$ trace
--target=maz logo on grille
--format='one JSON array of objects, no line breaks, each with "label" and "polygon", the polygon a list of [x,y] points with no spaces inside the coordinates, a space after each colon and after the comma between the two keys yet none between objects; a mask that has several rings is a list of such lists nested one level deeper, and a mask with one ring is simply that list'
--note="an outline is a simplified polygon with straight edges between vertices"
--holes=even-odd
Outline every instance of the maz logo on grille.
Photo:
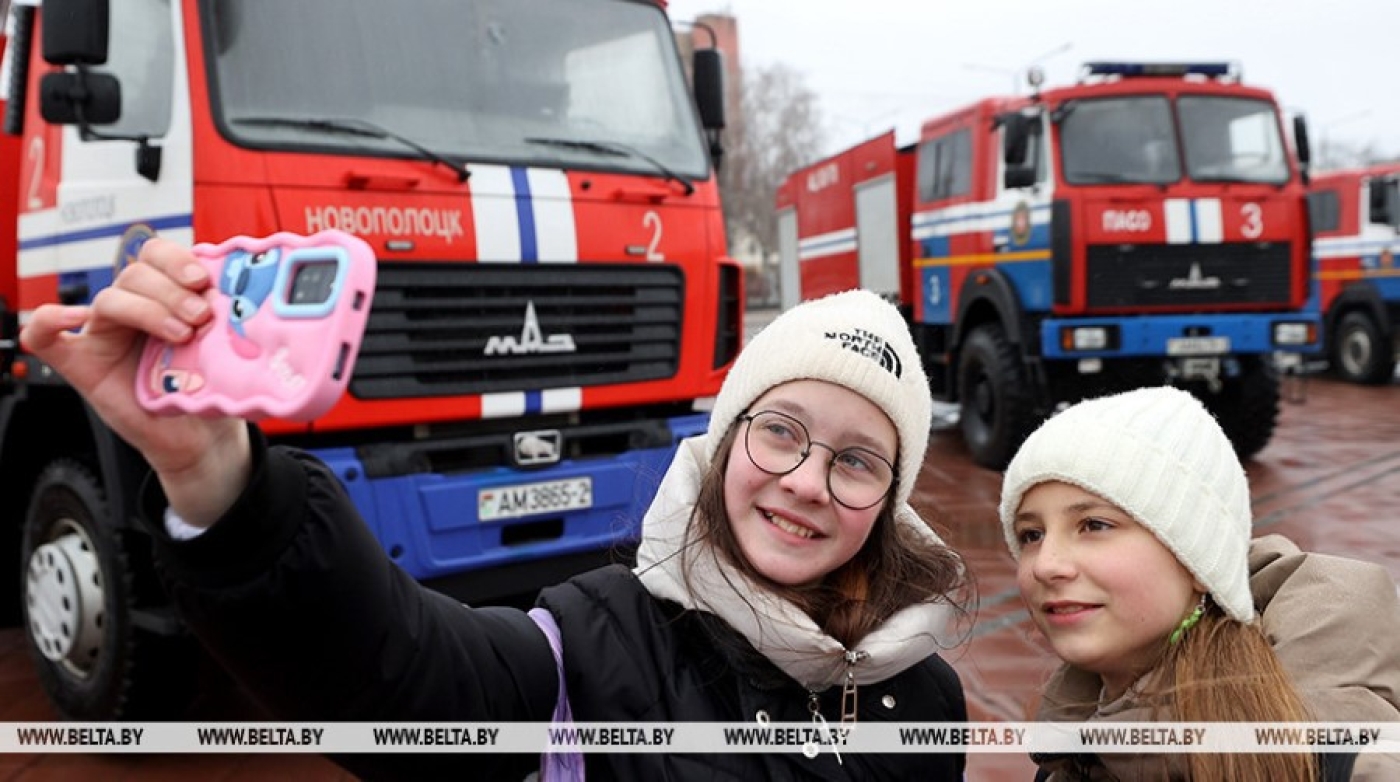
[{"label": "maz logo on grille", "polygon": [[1183,278],[1175,278],[1170,280],[1168,287],[1173,290],[1212,290],[1219,289],[1222,285],[1221,279],[1217,276],[1203,277],[1201,268],[1199,263],[1192,263],[1188,275]]},{"label": "maz logo on grille", "polygon": [[518,339],[515,335],[491,336],[488,340],[483,353],[487,356],[556,353],[572,353],[578,351],[571,334],[554,334],[544,337],[537,318],[533,301],[528,301],[523,326]]}]

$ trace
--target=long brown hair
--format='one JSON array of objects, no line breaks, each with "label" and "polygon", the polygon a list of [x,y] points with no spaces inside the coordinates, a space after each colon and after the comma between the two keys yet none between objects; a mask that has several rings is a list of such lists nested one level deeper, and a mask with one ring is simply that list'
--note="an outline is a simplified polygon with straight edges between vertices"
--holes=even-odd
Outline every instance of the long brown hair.
[{"label": "long brown hair", "polygon": [[[1311,719],[1308,709],[1257,623],[1237,622],[1211,603],[1197,625],[1186,631],[1179,642],[1168,646],[1157,669],[1165,676],[1157,692],[1173,705],[1176,719],[1185,722],[1302,722]],[[1274,753],[1190,754],[1188,760],[1192,780],[1229,780],[1243,782],[1316,782],[1319,773],[1313,753]]]},{"label": "long brown hair", "polygon": [[714,552],[748,578],[803,609],[822,630],[849,649],[900,609],[921,602],[941,599],[963,613],[973,590],[963,560],[956,552],[895,522],[892,503],[886,500],[863,547],[850,560],[827,575],[817,586],[793,587],[778,584],[761,575],[743,555],[729,522],[724,497],[724,481],[733,444],[741,428],[731,424],[715,453],[715,458],[702,481],[685,543],[687,548],[699,541],[709,541]]}]

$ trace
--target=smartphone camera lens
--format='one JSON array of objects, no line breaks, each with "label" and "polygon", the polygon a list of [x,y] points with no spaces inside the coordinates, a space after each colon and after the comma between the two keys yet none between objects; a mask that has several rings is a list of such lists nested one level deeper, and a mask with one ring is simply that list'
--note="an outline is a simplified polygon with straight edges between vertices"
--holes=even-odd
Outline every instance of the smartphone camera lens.
[{"label": "smartphone camera lens", "polygon": [[290,305],[313,305],[326,303],[331,297],[338,267],[334,261],[314,261],[301,264],[294,270],[290,293]]}]

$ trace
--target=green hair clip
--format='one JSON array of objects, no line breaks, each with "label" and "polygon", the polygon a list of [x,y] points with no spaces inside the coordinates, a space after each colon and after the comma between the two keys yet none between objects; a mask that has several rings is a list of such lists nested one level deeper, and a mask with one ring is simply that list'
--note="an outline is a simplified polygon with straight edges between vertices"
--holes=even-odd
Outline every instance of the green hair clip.
[{"label": "green hair clip", "polygon": [[1173,631],[1169,637],[1169,645],[1174,645],[1178,643],[1184,634],[1198,623],[1204,614],[1205,610],[1205,597],[1203,594],[1200,604],[1198,604],[1189,616],[1182,620],[1178,627]]}]

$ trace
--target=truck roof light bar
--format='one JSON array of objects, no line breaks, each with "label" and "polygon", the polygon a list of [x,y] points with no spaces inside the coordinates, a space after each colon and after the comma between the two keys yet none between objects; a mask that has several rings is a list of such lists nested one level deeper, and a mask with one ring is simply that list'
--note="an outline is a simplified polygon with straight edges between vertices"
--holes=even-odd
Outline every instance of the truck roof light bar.
[{"label": "truck roof light bar", "polygon": [[1098,61],[1087,63],[1082,67],[1083,76],[1115,76],[1123,78],[1144,77],[1172,77],[1201,76],[1209,78],[1240,80],[1242,76],[1242,70],[1237,63],[1223,62],[1147,62],[1143,63]]}]

